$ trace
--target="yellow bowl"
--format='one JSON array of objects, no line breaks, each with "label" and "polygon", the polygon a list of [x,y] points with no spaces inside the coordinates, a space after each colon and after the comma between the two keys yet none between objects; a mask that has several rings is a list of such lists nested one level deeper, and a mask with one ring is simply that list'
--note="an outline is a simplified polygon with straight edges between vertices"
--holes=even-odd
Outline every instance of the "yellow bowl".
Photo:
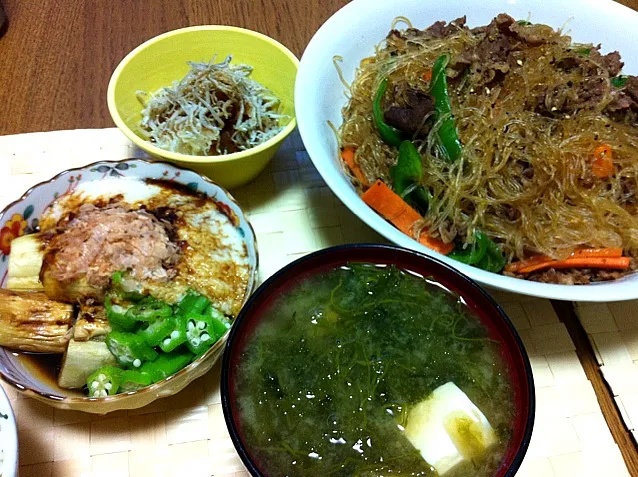
[{"label": "yellow bowl", "polygon": [[[117,127],[132,141],[150,155],[188,167],[210,177],[226,188],[238,187],[252,180],[265,168],[283,141],[294,129],[296,125],[293,100],[295,79],[299,63],[298,59],[285,46],[262,34],[237,27],[211,25],[190,27],[176,30],[155,37],[140,45],[125,57],[114,71],[108,86],[107,97],[109,111]],[[234,64],[244,63],[254,67],[251,77],[271,90],[281,101],[281,112],[289,117],[282,131],[266,142],[248,150],[220,156],[195,156],[170,152],[157,147],[146,140],[141,129],[142,111],[143,107],[136,95],[137,91],[154,92],[163,87],[172,85],[173,81],[181,79],[189,70],[188,61],[210,61],[216,53],[218,62],[232,54]]]}]

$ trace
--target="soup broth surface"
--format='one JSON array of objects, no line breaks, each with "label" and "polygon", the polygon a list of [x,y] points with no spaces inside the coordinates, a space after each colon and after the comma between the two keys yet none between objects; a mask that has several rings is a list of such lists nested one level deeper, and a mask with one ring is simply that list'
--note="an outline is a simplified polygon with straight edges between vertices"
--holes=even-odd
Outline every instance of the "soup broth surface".
[{"label": "soup broth surface", "polygon": [[433,390],[450,381],[456,384],[486,416],[498,437],[498,443],[481,459],[459,466],[445,476],[491,476],[502,459],[510,437],[514,403],[506,369],[499,352],[499,343],[488,336],[488,332],[462,300],[437,283],[388,266],[355,264],[325,272],[304,280],[282,294],[266,312],[266,316],[248,340],[237,374],[236,389],[241,428],[253,458],[267,475],[306,476],[370,476],[391,475],[436,476],[436,472],[406,438],[404,432],[411,408],[428,397]]}]

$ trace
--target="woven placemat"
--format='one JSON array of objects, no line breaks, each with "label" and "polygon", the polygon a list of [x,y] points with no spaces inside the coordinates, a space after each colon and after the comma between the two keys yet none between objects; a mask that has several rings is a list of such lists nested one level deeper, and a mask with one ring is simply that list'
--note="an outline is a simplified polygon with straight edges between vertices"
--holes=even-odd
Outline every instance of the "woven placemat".
[{"label": "woven placemat", "polygon": [[[5,384],[18,421],[21,477],[166,476],[247,476],[246,472],[235,452],[224,423],[220,401],[218,366],[175,396],[157,401],[141,409],[100,416],[58,410],[21,395]],[[586,377],[566,328],[559,320],[549,301],[497,292],[493,294],[512,319],[524,342],[532,363],[537,401],[536,422],[529,450],[518,475],[528,477],[561,476],[625,476],[629,474],[604,419],[592,387]],[[303,255],[323,247],[351,242],[381,242],[385,241],[345,208],[319,176],[296,132],[285,143],[265,172],[254,183],[232,192],[249,216],[257,234],[260,252],[260,279],[265,279],[284,265]],[[29,187],[65,169],[101,160],[115,160],[132,157],[145,157],[116,129],[61,131],[0,137],[0,207],[17,198]],[[638,356],[638,319],[630,319],[631,304],[610,304],[601,320],[597,314],[605,305],[592,305],[597,311],[581,316],[598,350],[606,377],[612,384],[629,424],[638,420],[638,379],[631,386],[623,379],[638,372],[633,362]]]}]

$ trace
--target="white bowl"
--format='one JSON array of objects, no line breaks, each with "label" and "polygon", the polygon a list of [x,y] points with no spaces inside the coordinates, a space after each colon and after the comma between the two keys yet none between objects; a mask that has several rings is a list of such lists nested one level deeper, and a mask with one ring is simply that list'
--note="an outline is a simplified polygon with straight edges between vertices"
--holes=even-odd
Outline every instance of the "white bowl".
[{"label": "white bowl", "polygon": [[17,475],[18,453],[18,442],[16,422],[10,402],[3,388],[0,385],[0,476],[5,477],[14,477]]},{"label": "white bowl", "polygon": [[503,276],[459,263],[425,247],[393,227],[364,203],[344,175],[339,162],[337,141],[327,122],[328,120],[337,126],[342,122],[341,109],[346,103],[345,90],[333,65],[333,55],[343,56],[341,65],[346,81],[351,82],[361,59],[374,54],[374,47],[387,35],[394,17],[407,16],[416,28],[424,28],[439,20],[450,21],[466,14],[469,27],[488,24],[498,13],[504,12],[518,19],[530,18],[532,22],[548,24],[558,29],[569,20],[566,30],[576,42],[602,44],[602,51],[619,50],[625,62],[624,73],[638,73],[638,43],[633,41],[638,23],[638,13],[610,0],[450,0],[443,2],[416,0],[355,0],[336,13],[317,31],[306,49],[301,61],[296,81],[295,93],[296,115],[302,139],[313,162],[328,185],[350,210],[375,230],[396,244],[436,257],[483,284],[497,289],[546,298],[577,301],[618,301],[638,298],[638,273],[619,280],[585,285],[561,285],[540,283]]}]

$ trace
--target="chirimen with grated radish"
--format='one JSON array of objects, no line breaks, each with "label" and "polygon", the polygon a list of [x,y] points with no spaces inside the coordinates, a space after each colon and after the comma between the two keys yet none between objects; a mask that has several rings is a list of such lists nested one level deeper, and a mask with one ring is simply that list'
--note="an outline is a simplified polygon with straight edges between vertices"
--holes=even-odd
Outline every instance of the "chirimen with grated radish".
[{"label": "chirimen with grated radish", "polygon": [[281,131],[280,120],[289,116],[279,113],[280,100],[267,88],[249,77],[253,70],[252,66],[244,64],[231,64],[233,56],[229,55],[224,61],[215,64],[215,57],[209,62],[189,62],[191,69],[181,80],[173,82],[172,87],[165,87],[154,93],[138,91],[138,97],[144,106],[141,125],[150,142],[167,151],[199,156],[222,155],[249,149],[265,142]]}]

